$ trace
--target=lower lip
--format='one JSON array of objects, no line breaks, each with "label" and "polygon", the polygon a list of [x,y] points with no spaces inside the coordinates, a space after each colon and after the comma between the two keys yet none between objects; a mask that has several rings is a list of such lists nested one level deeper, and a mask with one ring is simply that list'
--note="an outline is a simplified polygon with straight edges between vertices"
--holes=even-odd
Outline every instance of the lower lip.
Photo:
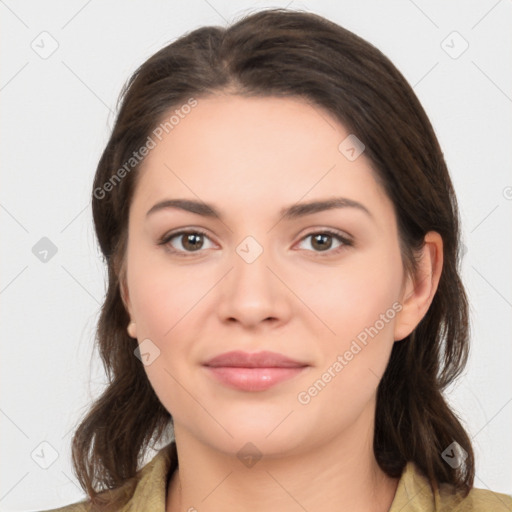
[{"label": "lower lip", "polygon": [[258,368],[236,367],[213,367],[205,366],[209,372],[215,376],[219,381],[228,386],[239,390],[248,391],[263,391],[279,383],[294,377],[304,371],[308,367],[295,367],[291,368],[275,367]]}]

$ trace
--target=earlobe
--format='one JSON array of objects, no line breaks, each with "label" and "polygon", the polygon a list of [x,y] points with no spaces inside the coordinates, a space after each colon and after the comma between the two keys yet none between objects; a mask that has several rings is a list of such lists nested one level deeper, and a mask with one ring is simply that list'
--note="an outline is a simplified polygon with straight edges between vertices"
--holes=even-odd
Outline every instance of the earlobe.
[{"label": "earlobe", "polygon": [[401,340],[408,336],[416,327],[426,314],[431,304],[437,290],[442,270],[443,262],[443,242],[441,236],[436,232],[428,232],[425,237],[425,242],[420,255],[417,272],[415,276],[407,276],[407,283],[404,289],[401,302],[402,308],[396,319],[394,333],[395,342]]},{"label": "earlobe", "polygon": [[136,326],[135,322],[130,322],[130,323],[127,328],[127,331],[130,337],[135,338],[137,338],[136,327]]}]

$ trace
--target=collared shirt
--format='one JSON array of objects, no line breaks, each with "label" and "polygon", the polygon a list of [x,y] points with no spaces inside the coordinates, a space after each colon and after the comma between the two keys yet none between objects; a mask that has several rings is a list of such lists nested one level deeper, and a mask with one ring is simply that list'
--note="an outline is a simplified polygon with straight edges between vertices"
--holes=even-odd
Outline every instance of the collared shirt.
[{"label": "collared shirt", "polygon": [[[459,493],[455,493],[451,485],[445,483],[438,486],[431,486],[428,480],[413,462],[408,462],[401,475],[393,501],[389,512],[512,512],[512,497],[506,494],[499,493],[488,490],[473,488],[465,499]],[[176,445],[172,442],[160,450],[149,463],[140,470],[135,480],[135,490],[131,498],[119,512],[165,512],[167,488],[170,476],[177,466]],[[42,512],[94,512],[88,500],[82,502]],[[129,486],[123,486],[114,491],[118,493],[129,492]]]}]

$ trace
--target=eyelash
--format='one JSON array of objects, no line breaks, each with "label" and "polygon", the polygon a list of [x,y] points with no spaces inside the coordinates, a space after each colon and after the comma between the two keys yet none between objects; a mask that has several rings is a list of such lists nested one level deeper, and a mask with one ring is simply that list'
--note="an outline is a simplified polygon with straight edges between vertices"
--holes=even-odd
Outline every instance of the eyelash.
[{"label": "eyelash", "polygon": [[[308,251],[316,253],[320,257],[330,256],[336,254],[345,249],[354,245],[353,241],[336,231],[328,229],[311,232],[304,236],[300,241],[301,242],[309,237],[321,234],[331,236],[344,244],[332,250],[322,251]],[[181,257],[191,257],[197,252],[201,252],[200,250],[191,252],[177,250],[170,246],[169,242],[173,239],[180,236],[192,234],[199,234],[209,238],[208,234],[204,231],[198,228],[191,230],[184,230],[164,235],[159,241],[157,245],[164,245],[169,252]]]}]

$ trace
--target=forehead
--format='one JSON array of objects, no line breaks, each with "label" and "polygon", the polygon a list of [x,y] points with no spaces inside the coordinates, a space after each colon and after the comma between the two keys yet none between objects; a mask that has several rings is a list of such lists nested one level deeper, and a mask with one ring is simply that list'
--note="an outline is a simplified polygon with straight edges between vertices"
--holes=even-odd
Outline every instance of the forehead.
[{"label": "forehead", "polygon": [[145,205],[169,197],[186,197],[227,204],[236,209],[250,208],[253,212],[266,205],[280,208],[282,204],[341,194],[357,201],[365,197],[375,205],[386,200],[375,178],[371,163],[364,154],[350,161],[340,149],[340,144],[351,135],[330,113],[300,98],[244,97],[233,95],[220,95],[197,99],[197,105],[164,132],[142,164],[134,202]]}]

